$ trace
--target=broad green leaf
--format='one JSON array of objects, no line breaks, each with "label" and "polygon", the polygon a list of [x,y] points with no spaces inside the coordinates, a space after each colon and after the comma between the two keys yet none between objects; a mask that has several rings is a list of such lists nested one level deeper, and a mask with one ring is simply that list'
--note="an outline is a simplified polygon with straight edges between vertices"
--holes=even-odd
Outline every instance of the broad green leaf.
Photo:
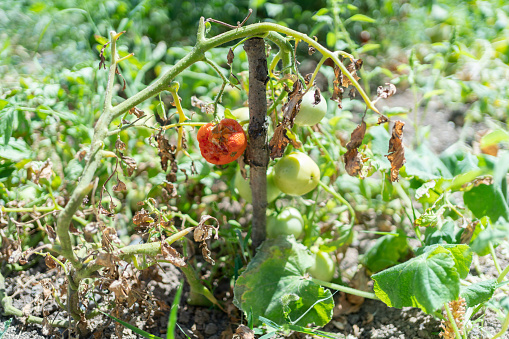
[{"label": "broad green leaf", "polygon": [[0,140],[1,143],[3,141],[3,145],[7,145],[8,144],[11,137],[13,128],[16,111],[11,107],[12,108],[5,108],[4,110],[0,111],[0,136],[3,136],[3,140],[2,140]]},{"label": "broad green leaf", "polygon": [[0,158],[4,158],[16,162],[18,162],[24,159],[30,158],[31,153],[28,147],[30,147],[22,139],[18,139],[10,138],[9,143],[5,146],[0,143]]},{"label": "broad green leaf", "polygon": [[509,207],[499,186],[481,184],[464,193],[463,198],[465,204],[477,218],[481,218],[487,215],[492,221],[496,221],[502,216],[505,220],[509,220]]},{"label": "broad green leaf", "polygon": [[[455,231],[454,222],[448,221],[442,225],[440,229],[436,227],[428,227],[425,232],[425,244],[428,246],[438,244],[453,244],[455,241]],[[418,219],[417,218],[416,223]]]},{"label": "broad green leaf", "polygon": [[[495,225],[488,226],[487,228],[481,231],[477,234],[474,232],[475,239],[474,237],[471,243],[471,250],[478,254],[482,256],[489,254],[489,249],[490,243],[495,246],[501,242],[508,239],[509,235],[509,223],[504,220],[500,219]],[[481,227],[478,224],[476,230]]]},{"label": "broad green leaf", "polygon": [[375,283],[374,288],[375,294],[385,303],[389,306],[398,308],[407,307],[419,307],[425,312],[429,314],[442,307],[445,302],[457,299],[460,288],[459,284],[460,280],[453,256],[451,252],[440,246],[438,246],[432,251],[424,253],[402,264],[387,269],[372,276]]},{"label": "broad green leaf", "polygon": [[484,302],[490,300],[496,288],[497,283],[495,278],[489,280],[483,281],[466,286],[461,286],[460,294],[466,301],[467,307],[472,307]]},{"label": "broad green leaf", "polygon": [[378,239],[372,247],[361,257],[360,262],[368,268],[371,272],[376,273],[388,267],[396,265],[401,258],[405,257],[409,250],[406,235],[403,230],[398,230],[397,233],[385,235]]},{"label": "broad green leaf", "polygon": [[453,255],[453,259],[455,263],[455,266],[459,274],[462,279],[466,278],[468,274],[472,259],[472,253],[468,245],[462,244],[441,244],[439,245],[433,245],[420,248],[416,251],[417,256],[418,255],[429,252],[434,251],[436,248],[441,247],[448,251]]},{"label": "broad green leaf", "polygon": [[372,18],[362,14],[355,14],[345,21],[356,21],[373,23],[377,21],[376,20]]},{"label": "broad green leaf", "polygon": [[[251,314],[255,326],[260,323],[259,316],[267,318],[278,324],[291,323],[305,325],[312,322],[318,326],[323,326],[331,320],[334,303],[330,291],[304,278],[307,269],[312,263],[312,258],[306,247],[296,242],[293,236],[266,240],[241,276],[237,280],[234,289],[234,304],[247,314]],[[288,317],[284,316],[285,308],[281,300],[294,293],[299,299],[288,303],[289,310]]]},{"label": "broad green leaf", "polygon": [[449,178],[453,177],[450,171],[444,164],[425,144],[422,144],[414,150],[416,151],[409,150],[405,150],[405,154],[406,162],[401,172],[405,177],[414,176],[424,181],[428,181],[432,179]]}]

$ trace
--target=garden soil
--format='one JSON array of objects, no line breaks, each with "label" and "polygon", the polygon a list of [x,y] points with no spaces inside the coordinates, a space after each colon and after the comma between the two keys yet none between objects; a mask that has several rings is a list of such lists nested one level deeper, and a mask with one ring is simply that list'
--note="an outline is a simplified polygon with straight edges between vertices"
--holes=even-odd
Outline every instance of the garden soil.
[{"label": "garden soil", "polygon": [[[336,307],[332,321],[322,329],[343,338],[437,338],[440,331],[440,321],[415,308],[406,308],[400,309],[390,308],[378,301],[366,300],[358,306],[345,302],[345,296],[340,293],[335,293]],[[245,322],[240,313],[231,303],[232,291],[229,281],[223,281],[214,287],[215,294],[222,299],[231,301],[226,303],[225,312],[213,308],[189,306],[185,301],[189,291],[185,289],[178,313],[178,327],[176,338],[219,339],[231,338],[240,324]],[[431,147],[437,154],[460,138],[461,123],[453,112],[447,112],[440,104],[431,102],[428,107],[428,114],[424,116],[422,107],[417,114],[423,125],[430,124],[432,132],[429,136]],[[29,278],[54,278],[55,270],[48,271],[42,261],[26,272],[6,276],[7,295],[16,294],[12,304],[19,309],[35,300],[43,291],[41,285],[31,285]],[[175,267],[168,265],[162,267],[144,282],[146,290],[170,306],[183,276]],[[52,335],[43,335],[42,327],[34,324],[24,325],[20,319],[2,316],[0,320],[0,334],[11,320],[3,339],[69,338],[67,331],[57,330]],[[375,240],[372,234],[359,233],[358,237],[344,254],[340,255],[340,268],[344,276],[353,278],[358,268],[358,256],[371,247]],[[148,319],[144,315],[144,309],[138,309],[129,315],[130,323],[160,337],[166,337],[168,310],[159,311]],[[488,309],[484,315],[478,315],[470,333],[470,338],[490,338],[501,329],[501,325],[497,315]],[[471,273],[474,280],[481,275],[490,278],[498,276],[492,260],[487,256],[481,258],[473,267]],[[406,91],[401,95],[397,95],[383,105],[411,107],[413,102],[410,92]],[[97,328],[105,328],[99,336],[89,338],[116,338],[114,322],[107,321],[96,324]],[[405,128],[404,143],[411,144],[414,134],[412,125],[408,119]],[[509,264],[509,254],[499,247],[497,250],[502,268]],[[50,313],[50,319],[61,317],[56,304],[48,302],[46,308]],[[123,328],[123,338],[139,338],[131,330]],[[310,336],[298,333],[290,333],[287,338],[311,338]],[[33,307],[32,315],[42,317],[41,308]],[[474,136],[479,126],[473,126],[466,134]],[[369,222],[361,227],[355,226],[360,230],[368,228]],[[375,220],[370,220],[374,227]],[[153,280],[154,274],[159,278]],[[476,140],[465,140],[470,143]],[[203,273],[208,274],[203,267]]]}]

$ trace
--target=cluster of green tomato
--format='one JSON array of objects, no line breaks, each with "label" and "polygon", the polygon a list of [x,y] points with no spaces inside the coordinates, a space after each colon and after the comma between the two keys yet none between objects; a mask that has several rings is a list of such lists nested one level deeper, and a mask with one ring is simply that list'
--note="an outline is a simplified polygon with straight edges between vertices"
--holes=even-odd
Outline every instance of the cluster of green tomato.
[{"label": "cluster of green tomato", "polygon": [[[299,196],[314,190],[320,181],[320,171],[318,166],[307,154],[300,152],[292,152],[279,160],[274,167],[268,168],[267,179],[267,202],[272,202],[282,193],[294,196]],[[274,238],[281,236],[293,235],[297,239],[304,235],[304,220],[301,214],[296,208],[286,207],[277,214],[273,213],[267,216],[267,238]],[[318,104],[314,106],[314,91],[309,90],[302,99],[300,110],[293,122],[299,126],[311,126],[317,124],[324,117],[327,110],[326,100],[322,96]],[[314,264],[308,269],[308,273],[313,277],[320,280],[332,281],[335,270],[335,264],[329,254],[312,248],[314,256]],[[239,168],[235,180],[235,186],[240,196],[249,203],[253,202],[249,179],[242,178]],[[243,120],[250,119],[247,107],[232,112],[238,119]]]}]

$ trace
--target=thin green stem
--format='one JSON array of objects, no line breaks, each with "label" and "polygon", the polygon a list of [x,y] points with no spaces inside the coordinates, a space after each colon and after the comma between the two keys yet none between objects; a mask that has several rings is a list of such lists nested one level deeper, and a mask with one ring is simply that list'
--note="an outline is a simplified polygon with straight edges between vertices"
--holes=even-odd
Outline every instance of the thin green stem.
[{"label": "thin green stem", "polygon": [[334,161],[332,157],[328,151],[318,139],[314,134],[314,133],[313,129],[309,126],[307,126],[307,129],[310,134],[310,136],[313,141],[321,150],[324,154],[327,159],[330,163],[334,163]]},{"label": "thin green stem", "polygon": [[499,277],[497,279],[497,283],[501,283],[504,279],[505,277],[509,272],[509,264],[499,275]]},{"label": "thin green stem", "polygon": [[493,245],[491,241],[489,243],[489,247],[490,253],[492,257],[494,264],[495,267],[500,277],[502,270],[498,262],[498,261]]},{"label": "thin green stem", "polygon": [[505,318],[503,323],[502,326],[501,330],[494,336],[491,338],[494,339],[499,338],[503,336],[506,332],[509,327],[509,311]]},{"label": "thin green stem", "polygon": [[350,226],[354,227],[353,226],[355,222],[355,212],[353,208],[348,201],[333,189],[331,188],[321,181],[317,183],[326,191],[332,195],[339,201],[345,205],[348,209],[351,215]]},{"label": "thin green stem", "polygon": [[345,286],[340,285],[324,281],[319,280],[314,278],[309,279],[319,285],[327,287],[336,290],[342,291],[342,292],[350,294],[355,295],[369,299],[376,300],[381,300],[373,293],[359,290]]},{"label": "thin green stem", "polygon": [[324,56],[322,58],[317,65],[313,74],[309,82],[309,85],[312,86],[313,86],[314,81],[319,71],[319,70],[323,64],[328,58]]},{"label": "thin green stem", "polygon": [[455,318],[453,316],[449,306],[447,302],[443,304],[447,314],[448,321],[451,325],[454,331],[456,338],[460,338],[462,337],[458,329]]}]

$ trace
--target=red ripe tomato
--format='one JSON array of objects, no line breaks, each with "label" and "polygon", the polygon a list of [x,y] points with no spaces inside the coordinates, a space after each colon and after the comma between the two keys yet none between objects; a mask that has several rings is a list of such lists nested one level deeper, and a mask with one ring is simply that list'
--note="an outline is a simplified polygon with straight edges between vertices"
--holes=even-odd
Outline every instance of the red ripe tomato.
[{"label": "red ripe tomato", "polygon": [[245,133],[239,123],[233,119],[224,119],[217,123],[209,123],[201,127],[198,132],[197,137],[201,153],[207,162],[218,165],[227,164],[236,160],[245,150],[247,146],[247,141]]}]

